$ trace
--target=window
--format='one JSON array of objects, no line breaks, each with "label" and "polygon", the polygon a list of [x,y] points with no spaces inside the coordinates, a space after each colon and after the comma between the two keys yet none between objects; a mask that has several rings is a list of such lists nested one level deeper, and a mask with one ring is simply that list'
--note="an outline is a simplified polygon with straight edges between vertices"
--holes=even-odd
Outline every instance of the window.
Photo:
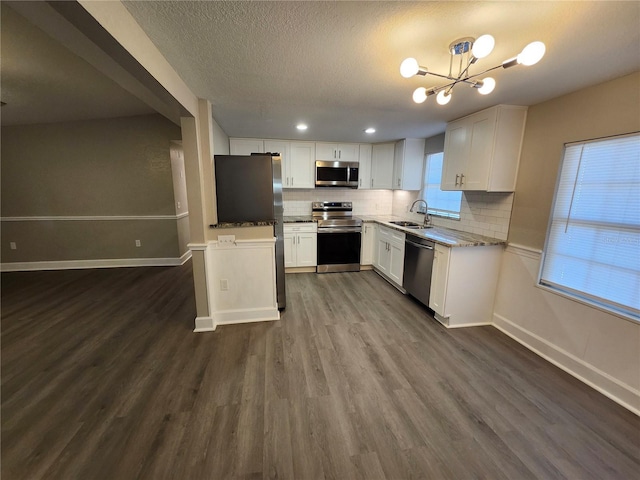
[{"label": "window", "polygon": [[425,163],[423,184],[422,197],[428,204],[428,213],[433,215],[456,219],[460,219],[460,211],[462,192],[440,190],[443,166],[443,152],[427,155]]},{"label": "window", "polygon": [[589,302],[640,320],[640,134],[635,134],[566,145],[549,226],[540,276],[540,284]]}]

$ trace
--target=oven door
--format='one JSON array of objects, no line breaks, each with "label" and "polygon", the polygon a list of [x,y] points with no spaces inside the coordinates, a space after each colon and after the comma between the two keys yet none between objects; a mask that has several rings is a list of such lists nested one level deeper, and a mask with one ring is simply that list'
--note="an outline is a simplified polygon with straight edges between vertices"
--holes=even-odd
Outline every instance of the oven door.
[{"label": "oven door", "polygon": [[321,273],[351,271],[360,271],[361,226],[351,228],[318,228],[317,243],[317,272]]}]

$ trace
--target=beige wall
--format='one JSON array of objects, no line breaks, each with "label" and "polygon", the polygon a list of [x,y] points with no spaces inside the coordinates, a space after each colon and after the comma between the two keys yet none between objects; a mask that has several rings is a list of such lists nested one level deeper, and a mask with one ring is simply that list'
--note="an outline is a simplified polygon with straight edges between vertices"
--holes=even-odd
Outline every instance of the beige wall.
[{"label": "beige wall", "polygon": [[[181,138],[180,128],[158,114],[134,117],[62,123],[2,127],[1,199],[2,203],[2,263],[127,258],[176,258],[185,252],[180,250],[173,190],[170,142]],[[114,217],[134,217],[132,218],[105,220],[91,217]],[[17,249],[9,250],[9,242],[16,242]],[[135,240],[141,240],[141,247],[135,247]]]},{"label": "beige wall", "polygon": [[530,107],[528,115],[509,236],[510,245],[504,254],[494,307],[494,325],[549,360],[628,408],[640,415],[640,350],[637,343],[640,338],[640,324],[536,286],[549,215],[564,143],[640,130],[640,72],[588,88]]},{"label": "beige wall", "polygon": [[529,107],[509,234],[509,242],[539,249],[543,249],[559,165],[562,158],[564,143],[631,132],[640,130],[640,71],[636,73]]},{"label": "beige wall", "polygon": [[229,137],[222,129],[215,120],[215,117],[212,123],[213,147],[213,151],[215,155],[227,155],[230,153],[229,146]]}]

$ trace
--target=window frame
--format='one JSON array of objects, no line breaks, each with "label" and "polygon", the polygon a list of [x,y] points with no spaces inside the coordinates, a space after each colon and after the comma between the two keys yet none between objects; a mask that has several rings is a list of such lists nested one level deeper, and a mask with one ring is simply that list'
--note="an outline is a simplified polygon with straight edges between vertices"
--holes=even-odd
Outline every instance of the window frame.
[{"label": "window frame", "polygon": [[[458,192],[453,191],[451,193],[460,193],[460,202],[457,212],[435,208],[428,206],[427,213],[430,215],[451,220],[461,221],[462,191]],[[443,155],[443,163],[444,161],[444,151],[440,151],[438,152],[433,152],[425,154],[423,161],[422,188],[421,189],[419,198],[425,201],[429,205],[426,198],[429,183],[424,182],[428,174],[429,160],[429,156],[439,155]]]},{"label": "window frame", "polygon": [[567,286],[563,288],[555,287],[551,285],[543,283],[543,273],[545,262],[551,239],[551,233],[559,190],[562,178],[562,173],[565,162],[565,156],[568,147],[579,145],[583,145],[615,139],[636,136],[640,136],[640,131],[602,137],[579,141],[568,142],[563,145],[562,158],[557,173],[553,199],[549,215],[544,246],[540,254],[540,260],[537,278],[535,286],[543,290],[592,308],[593,308],[628,321],[636,325],[640,323],[640,315],[636,316],[623,308],[619,309],[612,305],[615,302],[607,303],[599,300],[601,297],[596,297],[586,292],[582,292]]}]

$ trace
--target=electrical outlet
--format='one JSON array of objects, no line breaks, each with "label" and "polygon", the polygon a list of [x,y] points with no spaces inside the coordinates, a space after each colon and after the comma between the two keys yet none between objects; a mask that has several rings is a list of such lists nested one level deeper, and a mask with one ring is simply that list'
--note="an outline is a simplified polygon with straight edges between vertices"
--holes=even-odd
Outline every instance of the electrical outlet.
[{"label": "electrical outlet", "polygon": [[135,239],[135,243],[136,247],[141,247],[141,242],[138,238],[136,241]]},{"label": "electrical outlet", "polygon": [[235,235],[219,235],[218,238],[218,243],[222,245],[231,245],[235,243]]},{"label": "electrical outlet", "polygon": [[229,287],[227,279],[221,279],[220,282],[220,290],[223,291],[228,291],[228,287]]},{"label": "electrical outlet", "polygon": [[10,249],[12,250],[16,250],[17,248],[16,242],[10,242]]},{"label": "electrical outlet", "polygon": [[177,209],[180,209],[181,208],[181,204],[178,200],[177,205]]}]

